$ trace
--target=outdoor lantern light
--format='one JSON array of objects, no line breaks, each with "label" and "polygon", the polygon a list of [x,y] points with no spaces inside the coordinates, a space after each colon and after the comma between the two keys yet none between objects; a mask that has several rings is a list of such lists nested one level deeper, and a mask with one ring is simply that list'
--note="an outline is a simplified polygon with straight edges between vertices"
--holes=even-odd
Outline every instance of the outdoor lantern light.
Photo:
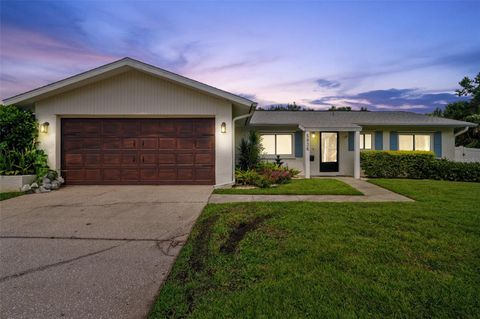
[{"label": "outdoor lantern light", "polygon": [[40,132],[43,133],[48,133],[49,122],[45,122],[41,124],[40,127]]},{"label": "outdoor lantern light", "polygon": [[224,122],[222,122],[221,127],[221,133],[226,133],[226,123]]},{"label": "outdoor lantern light", "polygon": [[315,138],[315,133],[312,133],[312,138]]}]

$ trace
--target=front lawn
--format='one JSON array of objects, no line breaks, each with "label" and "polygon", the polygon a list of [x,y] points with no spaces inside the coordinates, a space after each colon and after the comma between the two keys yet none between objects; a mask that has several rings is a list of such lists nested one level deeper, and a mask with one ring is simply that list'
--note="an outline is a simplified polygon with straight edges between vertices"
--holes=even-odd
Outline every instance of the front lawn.
[{"label": "front lawn", "polygon": [[400,180],[373,180],[374,183],[416,199],[414,203],[318,203],[304,202],[217,204],[208,205],[197,222],[187,243],[181,252],[150,314],[150,318],[302,318],[306,317],[343,318],[349,317],[380,318],[391,317],[414,318],[428,317],[455,318],[477,317],[480,312],[480,215],[478,200],[480,196],[480,184],[438,181]]},{"label": "front lawn", "polygon": [[237,194],[260,195],[362,195],[362,193],[344,182],[334,179],[293,179],[290,183],[278,185],[277,187],[248,189],[236,188],[215,189],[213,194]]},{"label": "front lawn", "polygon": [[0,193],[0,201],[6,200],[12,198],[23,195],[25,193],[23,192],[6,192],[4,193]]}]

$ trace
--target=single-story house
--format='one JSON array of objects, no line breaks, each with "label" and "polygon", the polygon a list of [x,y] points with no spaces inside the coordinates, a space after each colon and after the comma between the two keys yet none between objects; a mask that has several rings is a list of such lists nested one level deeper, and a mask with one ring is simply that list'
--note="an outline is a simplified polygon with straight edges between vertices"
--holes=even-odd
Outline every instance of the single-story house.
[{"label": "single-story house", "polygon": [[114,62],[39,88],[6,99],[3,103],[33,109],[41,126],[40,147],[46,150],[50,166],[60,171],[68,184],[206,184],[220,186],[231,184],[234,180],[234,173],[236,146],[249,130],[256,130],[261,134],[266,158],[272,158],[278,155],[290,166],[299,169],[305,177],[324,175],[341,175],[360,176],[359,154],[362,149],[378,149],[432,150],[440,157],[454,159],[454,129],[472,127],[476,124],[404,112],[328,112],[255,111],[256,102],[130,58],[125,58]]}]

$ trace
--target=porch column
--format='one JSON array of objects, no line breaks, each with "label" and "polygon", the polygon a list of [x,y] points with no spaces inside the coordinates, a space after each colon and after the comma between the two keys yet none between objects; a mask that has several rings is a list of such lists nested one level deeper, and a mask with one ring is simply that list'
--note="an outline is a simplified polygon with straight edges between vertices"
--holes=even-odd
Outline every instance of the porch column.
[{"label": "porch column", "polygon": [[305,178],[308,179],[310,178],[310,133],[309,131],[305,131],[304,136],[304,170]]},{"label": "porch column", "polygon": [[360,179],[360,131],[355,131],[354,140],[354,178],[356,179]]}]

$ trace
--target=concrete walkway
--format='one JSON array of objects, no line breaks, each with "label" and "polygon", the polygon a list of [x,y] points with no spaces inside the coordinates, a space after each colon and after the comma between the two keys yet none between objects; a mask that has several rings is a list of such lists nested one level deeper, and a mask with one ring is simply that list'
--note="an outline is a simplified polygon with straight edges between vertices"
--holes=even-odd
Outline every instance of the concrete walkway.
[{"label": "concrete walkway", "polygon": [[231,195],[213,194],[210,196],[209,203],[249,202],[274,202],[297,201],[322,202],[413,202],[413,200],[399,194],[390,191],[386,189],[365,181],[366,180],[358,180],[348,177],[337,177],[335,178],[355,188],[364,194],[363,196],[357,195]]}]

